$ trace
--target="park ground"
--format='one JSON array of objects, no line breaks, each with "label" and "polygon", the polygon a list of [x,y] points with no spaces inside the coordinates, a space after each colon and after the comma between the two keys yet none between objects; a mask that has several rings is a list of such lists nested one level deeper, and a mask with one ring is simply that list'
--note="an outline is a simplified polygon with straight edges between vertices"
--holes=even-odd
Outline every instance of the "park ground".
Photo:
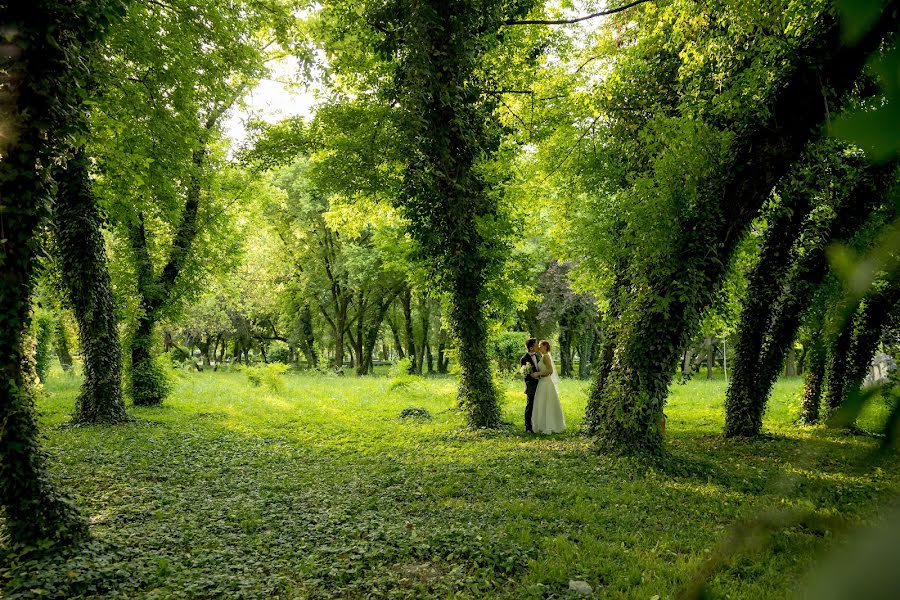
[{"label": "park ground", "polygon": [[[19,556],[0,549],[0,577],[6,597],[213,598],[422,597],[569,598],[569,580],[587,581],[598,598],[672,599],[704,565],[711,566],[707,594],[713,598],[784,598],[802,587],[813,565],[859,525],[877,519],[883,506],[900,491],[900,461],[895,453],[871,459],[878,438],[796,424],[800,378],[783,379],[776,385],[765,421],[766,436],[755,440],[726,440],[721,436],[725,383],[721,377],[673,385],[667,409],[667,458],[655,461],[599,455],[579,433],[588,384],[563,380],[561,390],[569,432],[551,437],[525,437],[521,423],[524,399],[519,382],[508,380],[503,410],[509,429],[491,432],[466,430],[451,378],[396,381],[388,377],[347,378],[290,373],[255,388],[243,372],[178,373],[171,396],[160,409],[131,409],[136,423],[117,427],[74,427],[67,425],[80,380],[54,371],[38,404],[52,473],[90,521],[94,540],[74,551],[59,554],[38,549]],[[754,522],[774,515],[782,524],[742,545]],[[861,429],[876,430],[885,408],[877,405],[860,420]],[[425,407],[432,419],[399,419],[402,409]]]}]

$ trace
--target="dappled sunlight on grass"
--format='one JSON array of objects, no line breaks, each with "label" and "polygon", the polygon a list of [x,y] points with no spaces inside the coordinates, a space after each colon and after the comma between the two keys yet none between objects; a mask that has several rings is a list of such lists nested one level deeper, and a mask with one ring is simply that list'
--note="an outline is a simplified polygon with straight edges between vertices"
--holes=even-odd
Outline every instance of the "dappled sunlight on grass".
[{"label": "dappled sunlight on grass", "polygon": [[[765,511],[795,507],[851,522],[871,516],[876,502],[900,490],[897,455],[883,457],[877,471],[860,462],[878,443],[874,438],[795,424],[792,415],[802,382],[795,378],[778,382],[764,425],[770,436],[756,440],[725,440],[721,434],[725,385],[722,379],[674,385],[666,412],[669,455],[657,463],[595,454],[589,439],[579,434],[588,388],[586,382],[563,380],[560,393],[569,430],[560,436],[526,436],[523,431],[524,396],[520,381],[507,382],[501,410],[508,427],[499,431],[467,430],[451,378],[423,379],[392,391],[390,379],[287,374],[280,389],[252,387],[242,373],[179,373],[172,396],[161,409],[132,409],[136,423],[112,428],[62,426],[72,408],[78,380],[56,374],[40,404],[54,474],[92,520],[95,537],[110,546],[24,572],[39,585],[56,576],[78,594],[80,577],[66,579],[65,569],[87,572],[113,560],[127,576],[110,583],[104,595],[123,597],[321,597],[400,596],[540,598],[565,594],[569,579],[584,579],[612,598],[666,597],[675,592],[735,525]],[[715,577],[711,589],[715,596],[748,597],[782,596],[835,538],[796,528],[774,534],[769,546],[736,556]],[[400,419],[402,409],[426,408],[432,419]],[[426,573],[426,578],[410,584],[409,573]]]}]

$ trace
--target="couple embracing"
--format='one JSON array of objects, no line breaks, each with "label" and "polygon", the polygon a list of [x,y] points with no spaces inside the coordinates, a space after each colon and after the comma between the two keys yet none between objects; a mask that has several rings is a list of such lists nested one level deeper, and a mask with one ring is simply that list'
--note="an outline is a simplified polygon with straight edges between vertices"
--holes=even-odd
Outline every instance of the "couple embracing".
[{"label": "couple embracing", "polygon": [[525,427],[527,433],[557,433],[565,431],[565,421],[559,399],[557,387],[559,380],[550,351],[550,343],[543,339],[539,344],[535,338],[529,338],[526,342],[527,353],[520,359],[521,371],[524,377],[527,402],[525,412]]}]

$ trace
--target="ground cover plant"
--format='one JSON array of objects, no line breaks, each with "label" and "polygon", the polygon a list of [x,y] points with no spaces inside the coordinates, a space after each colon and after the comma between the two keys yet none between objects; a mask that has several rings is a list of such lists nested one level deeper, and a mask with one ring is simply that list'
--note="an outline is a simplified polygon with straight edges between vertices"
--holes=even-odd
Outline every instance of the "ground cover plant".
[{"label": "ground cover plant", "polygon": [[[162,407],[133,409],[134,423],[114,428],[69,425],[80,379],[54,371],[38,404],[53,478],[68,489],[92,525],[93,541],[66,551],[4,553],[0,574],[5,597],[217,598],[452,597],[567,598],[569,580],[586,580],[599,598],[670,598],[683,588],[740,524],[766,515],[808,511],[811,516],[778,528],[725,559],[710,577],[710,597],[750,598],[783,597],[800,588],[810,567],[853,527],[878,516],[878,507],[900,490],[897,454],[885,455],[873,464],[863,459],[879,443],[875,437],[798,425],[802,378],[784,378],[777,383],[764,420],[765,438],[732,440],[721,437],[726,383],[722,377],[673,385],[666,410],[668,458],[655,462],[595,454],[579,432],[588,390],[587,381],[563,380],[561,391],[569,429],[564,435],[526,437],[519,426],[524,398],[518,381],[508,381],[501,403],[503,420],[517,425],[494,431],[467,429],[451,378],[419,378],[392,390],[390,377],[353,378],[287,373],[280,387],[254,386],[242,372],[179,372],[169,401]],[[877,429],[887,408],[877,404],[858,421],[862,430]],[[400,418],[408,408],[425,408],[432,419]]]}]

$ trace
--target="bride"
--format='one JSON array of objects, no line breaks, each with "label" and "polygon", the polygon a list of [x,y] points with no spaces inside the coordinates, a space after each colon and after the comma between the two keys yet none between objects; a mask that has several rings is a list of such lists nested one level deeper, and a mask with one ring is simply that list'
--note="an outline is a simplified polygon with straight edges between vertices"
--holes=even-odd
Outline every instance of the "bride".
[{"label": "bride", "polygon": [[557,433],[565,431],[566,426],[558,395],[557,387],[559,380],[550,351],[550,343],[542,339],[540,346],[542,353],[541,367],[538,372],[539,380],[534,399],[534,405],[532,418],[533,430],[537,433]]}]

